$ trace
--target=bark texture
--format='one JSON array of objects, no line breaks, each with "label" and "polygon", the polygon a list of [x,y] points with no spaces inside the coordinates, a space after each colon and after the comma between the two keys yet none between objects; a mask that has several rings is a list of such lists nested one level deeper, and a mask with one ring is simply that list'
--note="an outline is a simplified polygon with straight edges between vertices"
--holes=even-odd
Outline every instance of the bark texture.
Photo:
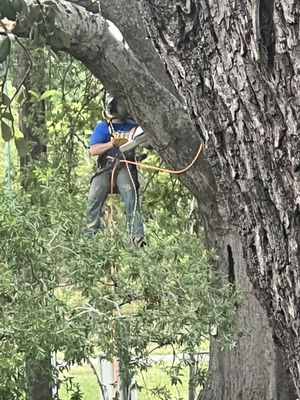
[{"label": "bark texture", "polygon": [[[206,144],[206,156],[216,181],[217,206],[223,223],[228,226],[231,232],[238,231],[247,270],[261,304],[267,311],[273,326],[276,339],[283,352],[299,394],[300,390],[300,284],[299,276],[300,240],[300,143],[299,128],[300,106],[300,53],[299,26],[300,2],[295,0],[253,1],[215,0],[178,2],[158,0],[143,2],[149,30],[167,64],[176,86],[187,102],[191,116],[195,121]],[[217,229],[211,226],[211,236]]]},{"label": "bark texture", "polygon": [[[207,387],[202,398],[206,400],[295,400],[274,344],[265,314],[266,309],[274,327],[274,333],[299,389],[299,291],[299,184],[300,164],[298,129],[299,123],[299,6],[291,0],[277,2],[234,0],[177,1],[151,0],[138,2],[148,24],[149,34],[167,67],[169,75],[156,76],[153,61],[138,53],[137,34],[134,39],[123,17],[119,17],[121,30],[135,51],[128,49],[111,35],[101,14],[92,15],[82,8],[62,0],[58,3],[57,22],[71,37],[71,47],[65,50],[84,63],[102,82],[111,93],[127,98],[137,120],[148,131],[153,144],[170,167],[178,168],[189,164],[202,139],[206,144],[205,155],[181,179],[197,198],[199,202],[209,241],[218,251],[231,279],[235,279],[247,296],[248,304],[240,311],[239,320],[242,329],[252,329],[249,338],[239,340],[240,346],[236,351],[223,353],[213,344],[212,370],[216,383]],[[260,300],[260,306],[254,299],[251,287],[246,278],[246,268]],[[180,95],[170,89],[170,75]],[[24,18],[21,22],[23,31],[29,29]],[[108,7],[106,11],[112,20],[116,17]],[[279,388],[280,376],[286,384]],[[140,15],[137,11],[136,16],[141,24]],[[35,1],[25,0],[30,5]]]},{"label": "bark texture", "polygon": [[208,238],[217,250],[220,257],[220,269],[226,267],[229,281],[238,287],[244,299],[244,305],[238,309],[235,337],[237,345],[234,349],[220,350],[217,337],[211,337],[209,378],[198,400],[295,400],[297,396],[288,372],[285,360],[282,359],[281,354],[274,343],[268,319],[265,312],[254,295],[252,285],[247,275],[241,240],[236,232],[229,234],[224,225],[222,229],[210,233]]},{"label": "bark texture", "polygon": [[179,95],[170,77],[167,73],[164,62],[162,61],[157,52],[152,41],[147,32],[142,15],[138,6],[136,0],[128,0],[125,2],[121,2],[118,0],[103,0],[101,3],[101,10],[104,17],[114,23],[119,28],[123,35],[131,50],[139,61],[143,64],[154,78],[157,81],[171,93],[179,98]]}]

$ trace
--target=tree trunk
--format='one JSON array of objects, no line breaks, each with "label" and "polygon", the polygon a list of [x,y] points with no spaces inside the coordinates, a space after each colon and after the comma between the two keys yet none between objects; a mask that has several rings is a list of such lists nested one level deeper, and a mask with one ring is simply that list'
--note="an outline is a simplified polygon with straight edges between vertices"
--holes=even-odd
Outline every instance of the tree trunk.
[{"label": "tree trunk", "polygon": [[[300,4],[297,0],[253,1],[214,0],[200,1],[192,0],[183,4],[172,1],[167,3],[163,0],[151,0],[143,3],[145,7],[149,31],[166,62],[175,84],[189,106],[189,111],[206,143],[206,156],[215,178],[216,186],[217,209],[222,217],[221,226],[228,226],[231,233],[236,231],[241,247],[240,253],[242,262],[236,269],[245,268],[256,290],[256,295],[271,321],[277,343],[282,349],[299,396],[300,392],[300,282],[299,278],[300,236],[300,139],[299,135],[300,99],[300,75],[299,64],[300,45],[299,34]],[[211,225],[207,227],[207,234],[211,237],[216,236],[219,227]]]},{"label": "tree trunk", "polygon": [[243,297],[243,304],[238,310],[236,329],[234,336],[237,344],[236,348],[223,350],[219,346],[217,336],[211,337],[210,354],[209,379],[198,400],[289,400],[296,400],[295,390],[287,369],[273,340],[272,334],[266,314],[255,297],[252,285],[246,273],[246,269],[241,242],[236,233],[227,233],[222,238],[220,230],[212,235],[209,241],[218,251],[220,258],[218,267],[225,269],[229,281],[237,286]]},{"label": "tree trunk", "polygon": [[[203,398],[219,400],[248,399],[250,387],[254,390],[253,399],[277,399],[294,400],[287,386],[279,390],[280,380],[287,381],[284,368],[274,344],[266,316],[267,312],[273,327],[276,342],[282,350],[295,384],[300,391],[299,326],[300,322],[299,297],[300,188],[299,180],[300,162],[298,129],[300,116],[299,111],[299,4],[292,0],[210,0],[185,2],[158,0],[137,1],[142,5],[149,33],[167,66],[168,72],[181,96],[174,96],[168,88],[168,80],[155,77],[147,59],[136,58],[134,49],[130,50],[113,38],[100,14],[91,15],[83,9],[63,0],[58,3],[56,23],[70,35],[71,45],[67,51],[86,65],[113,95],[123,95],[134,108],[134,116],[147,131],[153,144],[169,166],[176,168],[186,166],[192,159],[202,138],[206,145],[205,155],[180,179],[199,200],[209,242],[218,250],[233,280],[232,268],[237,284],[247,297],[248,302],[239,314],[240,330],[252,329],[249,338],[239,337],[237,350],[223,352],[213,343],[212,366],[216,384],[205,390]],[[260,307],[251,294],[252,290],[246,278],[246,270],[255,288]],[[20,33],[29,31],[26,21],[21,19]],[[29,5],[34,0],[25,0]]]}]

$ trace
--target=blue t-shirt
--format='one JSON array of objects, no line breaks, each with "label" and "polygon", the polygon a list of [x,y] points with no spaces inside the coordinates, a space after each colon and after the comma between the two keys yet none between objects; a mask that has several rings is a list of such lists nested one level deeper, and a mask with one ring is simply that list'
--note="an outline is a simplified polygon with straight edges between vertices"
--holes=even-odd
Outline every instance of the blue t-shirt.
[{"label": "blue t-shirt", "polygon": [[[94,130],[90,139],[90,146],[93,145],[101,143],[106,143],[110,141],[110,133],[109,126],[107,122],[108,121],[100,121],[96,126]],[[138,124],[132,121],[128,121],[124,123],[113,123],[112,125],[115,132],[128,132],[133,128],[138,126]]]}]

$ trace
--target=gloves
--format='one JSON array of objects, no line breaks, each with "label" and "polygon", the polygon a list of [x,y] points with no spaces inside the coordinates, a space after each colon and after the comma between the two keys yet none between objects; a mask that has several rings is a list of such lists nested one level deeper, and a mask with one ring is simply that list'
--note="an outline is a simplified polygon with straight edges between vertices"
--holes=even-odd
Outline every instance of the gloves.
[{"label": "gloves", "polygon": [[128,133],[114,132],[113,136],[112,137],[112,142],[114,147],[118,148],[124,144],[127,143],[128,139]]}]

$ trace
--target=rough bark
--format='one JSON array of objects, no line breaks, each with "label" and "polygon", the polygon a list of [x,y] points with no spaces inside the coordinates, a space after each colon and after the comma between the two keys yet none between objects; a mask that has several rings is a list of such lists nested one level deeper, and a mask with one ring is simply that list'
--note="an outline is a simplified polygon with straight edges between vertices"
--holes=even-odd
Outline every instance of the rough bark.
[{"label": "rough bark", "polygon": [[121,32],[126,42],[138,60],[145,65],[154,78],[167,88],[170,92],[176,96],[178,96],[176,89],[166,70],[165,65],[159,56],[150,37],[149,37],[140,11],[135,0],[129,0],[125,2],[121,2],[118,0],[102,0],[99,6],[90,0],[67,0],[71,3],[83,7],[88,11],[95,13],[100,13],[107,20],[113,22]]},{"label": "rough bark", "polygon": [[218,337],[211,337],[209,376],[208,381],[198,400],[290,400],[295,400],[297,396],[292,382],[288,373],[286,364],[274,343],[269,323],[266,314],[255,297],[252,285],[246,273],[246,266],[244,261],[242,244],[237,232],[229,234],[225,225],[216,232],[210,231],[209,241],[219,253],[219,268],[223,268],[227,272],[229,281],[238,287],[244,299],[243,306],[238,309],[237,316],[236,331],[234,337],[237,343],[236,348],[223,350],[219,348]]},{"label": "rough bark", "polygon": [[76,5],[80,6],[84,8],[88,11],[92,13],[98,13],[100,9],[100,4],[97,3],[99,2],[94,2],[91,0],[70,0],[70,2]]},{"label": "rough bark", "polygon": [[[200,136],[181,102],[157,81],[153,77],[146,68],[123,43],[116,41],[111,33],[105,20],[99,14],[91,15],[84,9],[63,0],[58,3],[58,8],[56,24],[62,27],[71,37],[71,46],[65,50],[85,64],[112,94],[127,98],[129,106],[133,108],[134,114],[148,132],[153,145],[160,153],[168,164],[176,168],[186,165],[193,158],[200,144]],[[200,181],[203,189],[203,202],[209,208],[214,195],[214,180],[204,156],[197,162],[202,168],[194,168],[185,175],[190,187],[193,191],[195,181]],[[21,23],[21,32],[31,29],[26,24],[26,17]],[[34,4],[34,0],[27,0],[27,5]],[[181,133],[187,132],[189,142]]]},{"label": "rough bark", "polygon": [[[232,232],[238,231],[247,270],[261,304],[267,311],[273,326],[276,339],[283,352],[299,394],[300,388],[300,282],[299,277],[300,207],[300,140],[299,135],[300,97],[299,85],[300,79],[299,2],[291,0],[259,1],[208,0],[201,2],[192,0],[184,4],[174,1],[152,0],[143,2],[150,32],[166,61],[174,82],[189,106],[190,115],[194,118],[207,145],[206,154],[216,182],[219,213]],[[212,235],[215,228],[210,226]]]},{"label": "rough bark", "polygon": [[[274,24],[268,23],[264,29],[260,29],[258,20],[266,18],[270,13],[264,2],[254,3],[228,1],[187,1],[185,7],[178,2],[148,1],[144,5],[151,36],[166,62],[176,87],[189,107],[189,116],[179,98],[175,96],[121,43],[115,41],[101,15],[91,15],[85,10],[61,0],[56,23],[71,35],[71,47],[67,51],[86,65],[103,83],[112,94],[124,95],[134,107],[134,116],[149,133],[154,146],[169,165],[177,168],[187,164],[195,154],[201,136],[206,143],[205,156],[181,179],[199,201],[208,236],[212,244],[222,253],[221,247],[228,246],[228,237],[234,237],[239,245],[230,244],[232,256],[241,275],[247,265],[249,275],[257,288],[261,304],[269,312],[278,342],[287,355],[289,367],[293,374],[294,382],[299,385],[297,366],[299,355],[298,321],[292,321],[292,316],[299,317],[298,245],[299,237],[299,181],[297,177],[300,161],[296,133],[299,110],[299,94],[291,97],[291,89],[297,88],[299,74],[286,81],[287,88],[283,88],[283,72],[290,77],[292,73],[282,62],[281,57],[293,64],[293,71],[298,71],[297,56],[272,56]],[[219,383],[223,385],[222,398],[217,390],[205,397],[211,400],[248,399],[239,376],[228,373],[225,380],[219,376],[226,370],[234,371],[247,353],[247,346],[254,349],[256,344],[262,344],[258,329],[241,348],[240,354],[214,352],[217,362]],[[250,359],[244,367],[251,377],[255,400],[270,399],[291,400],[287,389],[280,394],[276,381],[278,375],[285,376],[279,371],[275,372],[275,349],[270,342],[269,356],[261,358],[262,362],[269,360],[269,367],[257,369],[257,362]],[[240,320],[242,324],[249,310],[258,310],[258,320],[263,322],[262,332],[267,332],[268,325],[262,311],[251,298],[245,311],[241,311]],[[285,34],[290,38],[294,35],[295,49],[299,52],[296,31],[299,26],[298,14],[294,13],[294,21]],[[250,293],[244,279],[240,279],[243,288]],[[269,388],[270,394],[260,397]],[[285,8],[283,13],[290,14],[289,10]],[[232,383],[238,379],[237,387]],[[283,338],[283,328],[287,331]],[[285,122],[290,119],[289,127]]]}]

